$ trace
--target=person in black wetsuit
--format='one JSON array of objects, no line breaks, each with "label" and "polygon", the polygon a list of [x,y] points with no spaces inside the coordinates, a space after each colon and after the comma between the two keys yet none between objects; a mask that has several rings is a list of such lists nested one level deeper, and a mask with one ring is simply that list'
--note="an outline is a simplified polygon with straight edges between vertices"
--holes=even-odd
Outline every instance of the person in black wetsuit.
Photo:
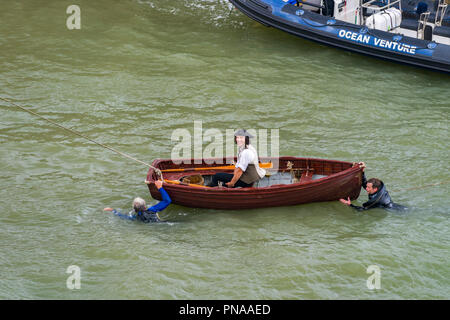
[{"label": "person in black wetsuit", "polygon": [[338,200],[342,203],[360,211],[367,210],[374,208],[380,208],[398,210],[403,210],[408,209],[401,205],[397,204],[392,201],[390,196],[383,182],[376,178],[372,178],[367,180],[364,173],[365,166],[364,162],[359,163],[363,166],[362,187],[367,191],[369,199],[368,201],[364,203],[362,207],[353,205],[349,197],[345,199]]},{"label": "person in black wetsuit", "polygon": [[161,222],[158,213],[166,208],[171,202],[171,198],[167,193],[162,186],[162,181],[159,180],[154,182],[162,196],[162,201],[155,205],[148,208],[146,206],[145,200],[141,198],[135,198],[133,202],[133,206],[135,214],[124,214],[112,208],[104,208],[104,211],[112,211],[116,215],[122,218],[141,221],[146,223],[153,222]]}]

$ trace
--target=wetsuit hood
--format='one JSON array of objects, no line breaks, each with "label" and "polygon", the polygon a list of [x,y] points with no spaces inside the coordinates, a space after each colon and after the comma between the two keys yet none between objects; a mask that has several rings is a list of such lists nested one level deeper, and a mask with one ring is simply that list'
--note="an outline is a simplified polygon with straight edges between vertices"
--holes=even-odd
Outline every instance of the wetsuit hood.
[{"label": "wetsuit hood", "polygon": [[380,206],[385,207],[389,207],[392,205],[392,201],[388,192],[383,182],[381,182],[381,186],[378,189],[374,194],[368,194],[369,200],[363,204],[364,208],[376,207]]}]

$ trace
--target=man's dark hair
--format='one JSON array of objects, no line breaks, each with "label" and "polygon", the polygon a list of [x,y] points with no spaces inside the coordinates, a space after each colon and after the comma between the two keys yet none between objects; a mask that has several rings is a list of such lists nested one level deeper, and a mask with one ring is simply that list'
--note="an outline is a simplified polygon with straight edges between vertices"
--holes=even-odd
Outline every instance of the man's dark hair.
[{"label": "man's dark hair", "polygon": [[368,180],[367,183],[371,183],[373,187],[373,188],[377,188],[379,190],[383,183],[382,182],[382,181],[376,178],[372,178]]}]

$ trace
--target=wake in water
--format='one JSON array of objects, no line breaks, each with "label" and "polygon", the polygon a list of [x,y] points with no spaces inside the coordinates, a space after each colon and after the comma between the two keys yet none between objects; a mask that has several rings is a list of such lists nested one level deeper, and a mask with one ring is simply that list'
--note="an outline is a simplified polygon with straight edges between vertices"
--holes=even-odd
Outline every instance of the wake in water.
[{"label": "wake in water", "polygon": [[180,15],[187,16],[197,17],[200,24],[211,24],[217,27],[222,27],[226,25],[228,27],[241,27],[245,24],[240,20],[235,18],[243,16],[241,14],[234,10],[234,6],[227,0],[195,0],[191,1],[187,0],[181,1],[151,0],[136,0],[139,4],[146,5],[159,12],[164,14],[168,14],[176,16]]}]

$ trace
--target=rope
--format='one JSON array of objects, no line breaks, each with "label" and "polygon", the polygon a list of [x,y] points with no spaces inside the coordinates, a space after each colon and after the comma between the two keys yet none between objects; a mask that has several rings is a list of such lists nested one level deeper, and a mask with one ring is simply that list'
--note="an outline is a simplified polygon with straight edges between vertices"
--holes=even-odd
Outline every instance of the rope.
[{"label": "rope", "polygon": [[94,143],[102,147],[114,152],[127,158],[135,161],[139,163],[147,166],[155,170],[156,173],[163,179],[161,171],[157,168],[145,162],[135,158],[129,155],[115,149],[107,145],[98,142],[82,134],[77,131],[63,126],[43,116],[36,113],[36,112],[32,111],[20,106],[6,98],[0,97],[0,99],[14,106],[19,108],[24,111],[40,118],[60,128]]},{"label": "rope", "polygon": [[423,189],[427,187],[430,187],[438,185],[446,184],[450,183],[450,179],[449,179],[437,183],[425,185],[417,187],[408,188],[406,189],[392,190],[392,192],[407,191],[421,189]]}]

